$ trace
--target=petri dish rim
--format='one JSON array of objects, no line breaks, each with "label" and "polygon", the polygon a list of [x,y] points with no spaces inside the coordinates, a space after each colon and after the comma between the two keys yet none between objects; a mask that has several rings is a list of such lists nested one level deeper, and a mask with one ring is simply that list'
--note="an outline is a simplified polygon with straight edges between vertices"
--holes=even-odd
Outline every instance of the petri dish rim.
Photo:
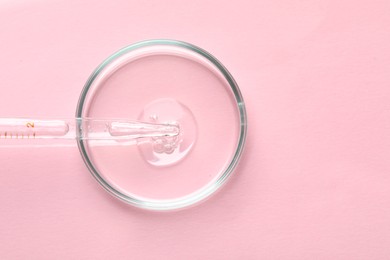
[{"label": "petri dish rim", "polygon": [[[141,41],[123,48],[113,54],[103,61],[93,72],[84,86],[79,99],[76,112],[76,117],[83,117],[83,111],[87,95],[94,81],[103,70],[112,62],[123,55],[127,53],[144,47],[161,45],[178,47],[186,49],[202,56],[212,63],[222,74],[228,83],[234,95],[239,113],[239,134],[237,146],[234,154],[230,162],[221,176],[214,182],[194,193],[188,196],[182,198],[165,200],[145,199],[141,199],[129,196],[116,189],[105,180],[96,169],[89,157],[83,140],[78,139],[77,144],[84,162],[92,175],[105,190],[115,197],[129,204],[139,208],[157,211],[163,211],[176,210],[194,205],[208,198],[222,187],[230,177],[237,165],[242,154],[245,143],[247,131],[247,119],[245,105],[241,92],[236,82],[228,70],[212,55],[208,52],[192,44],[182,41],[166,39],[156,39]],[[77,125],[77,129],[79,136],[82,132],[81,125]]]}]

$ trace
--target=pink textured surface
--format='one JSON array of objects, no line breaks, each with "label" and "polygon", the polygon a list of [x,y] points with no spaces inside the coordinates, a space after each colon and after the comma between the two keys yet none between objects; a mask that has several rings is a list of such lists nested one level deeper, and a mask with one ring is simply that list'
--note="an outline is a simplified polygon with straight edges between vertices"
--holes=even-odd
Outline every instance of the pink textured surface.
[{"label": "pink textured surface", "polygon": [[390,2],[373,0],[291,1],[287,0],[235,1],[73,1],[51,1],[1,1],[0,6],[0,69],[0,116],[73,116],[81,88],[94,67],[115,50],[136,41],[152,38],[172,38],[191,42],[208,50],[221,60],[234,75],[244,94],[249,116],[249,135],[244,157],[233,179],[221,192],[205,203],[185,211],[163,214],[144,212],[128,206],[106,194],[88,173],[75,147],[61,148],[0,148],[0,259],[304,259],[388,259],[390,252],[390,43]]}]

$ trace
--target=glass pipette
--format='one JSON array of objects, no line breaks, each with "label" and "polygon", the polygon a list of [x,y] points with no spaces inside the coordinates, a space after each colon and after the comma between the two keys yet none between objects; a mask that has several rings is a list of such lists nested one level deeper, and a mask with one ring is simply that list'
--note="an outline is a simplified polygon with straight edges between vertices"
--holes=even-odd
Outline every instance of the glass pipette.
[{"label": "glass pipette", "polygon": [[62,140],[76,140],[107,141],[103,143],[115,141],[123,144],[134,143],[136,140],[144,138],[155,138],[174,137],[179,135],[180,129],[178,125],[173,123],[169,124],[163,124],[142,122],[123,119],[106,119],[84,118],[62,119],[45,120],[26,118],[0,118],[0,140],[5,139],[44,139],[61,141]]}]

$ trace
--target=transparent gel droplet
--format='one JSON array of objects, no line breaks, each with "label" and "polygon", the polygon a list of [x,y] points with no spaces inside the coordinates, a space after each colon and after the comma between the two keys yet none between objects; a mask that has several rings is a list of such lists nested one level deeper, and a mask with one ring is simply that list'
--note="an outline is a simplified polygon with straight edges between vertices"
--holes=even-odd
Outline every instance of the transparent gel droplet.
[{"label": "transparent gel droplet", "polygon": [[156,166],[169,166],[177,163],[186,157],[195,144],[197,136],[197,126],[194,116],[188,108],[174,99],[165,98],[154,101],[145,106],[144,109],[139,118],[144,122],[175,125],[179,127],[179,134],[175,136],[171,136],[153,137],[148,140],[144,139],[139,141],[138,146],[143,157],[149,164]]}]

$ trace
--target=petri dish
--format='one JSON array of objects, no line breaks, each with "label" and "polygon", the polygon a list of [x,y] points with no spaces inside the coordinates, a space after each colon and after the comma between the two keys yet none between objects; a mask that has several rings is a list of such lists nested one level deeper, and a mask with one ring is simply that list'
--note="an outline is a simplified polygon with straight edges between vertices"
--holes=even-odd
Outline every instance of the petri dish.
[{"label": "petri dish", "polygon": [[[160,138],[141,138],[131,144],[108,140],[104,145],[88,140],[78,139],[78,146],[85,163],[96,180],[111,194],[127,203],[140,208],[159,211],[181,209],[201,202],[217,191],[231,176],[241,156],[245,141],[247,125],[246,113],[243,99],[235,80],[223,65],[208,52],[191,44],[174,40],[148,40],[131,45],[120,50],[109,57],[93,72],[82,91],[76,113],[76,117],[89,118],[127,118],[145,122],[177,125],[181,131],[177,136]],[[79,131],[89,131],[80,126]]]}]

